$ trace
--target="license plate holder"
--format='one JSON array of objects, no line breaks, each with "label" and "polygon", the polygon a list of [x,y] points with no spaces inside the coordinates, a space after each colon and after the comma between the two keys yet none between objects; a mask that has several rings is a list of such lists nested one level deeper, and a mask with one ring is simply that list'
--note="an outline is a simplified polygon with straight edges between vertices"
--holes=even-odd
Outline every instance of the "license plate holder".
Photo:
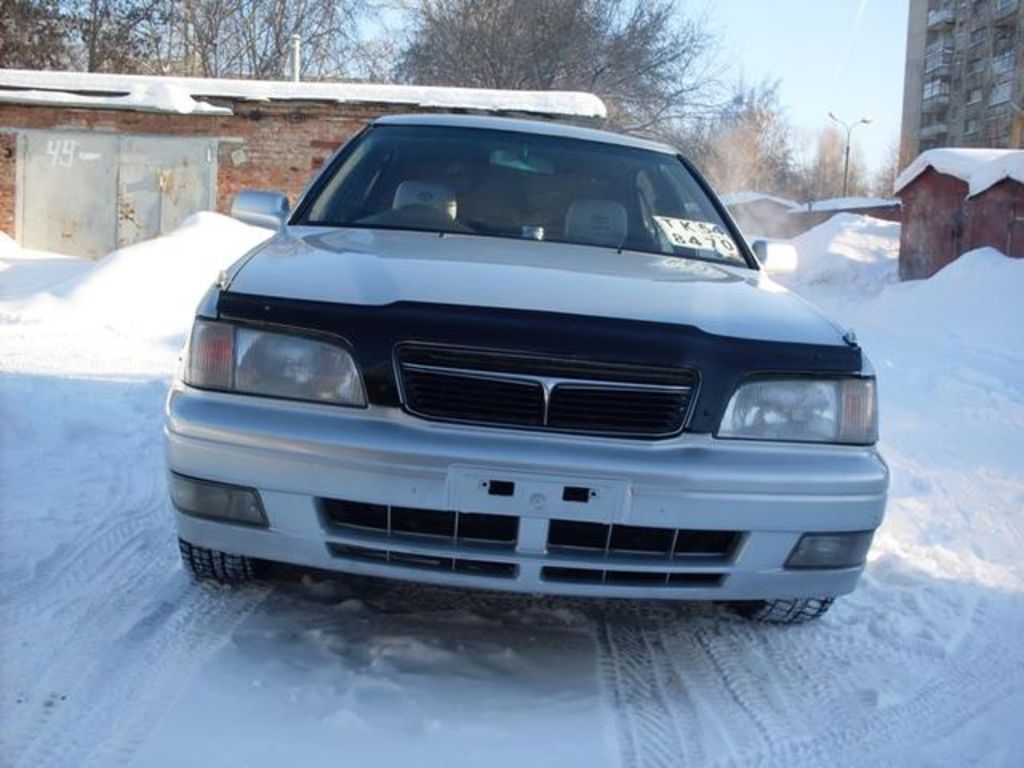
[{"label": "license plate holder", "polygon": [[476,512],[541,518],[578,519],[609,523],[623,522],[627,514],[630,497],[630,484],[627,480],[531,473],[501,469],[476,467],[452,467],[448,474],[448,496],[450,508],[462,512]]}]

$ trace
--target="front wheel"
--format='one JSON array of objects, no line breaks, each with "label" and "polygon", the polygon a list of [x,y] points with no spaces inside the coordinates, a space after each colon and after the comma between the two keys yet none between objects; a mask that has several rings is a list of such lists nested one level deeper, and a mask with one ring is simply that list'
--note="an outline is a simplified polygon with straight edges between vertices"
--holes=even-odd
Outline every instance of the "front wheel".
[{"label": "front wheel", "polygon": [[197,579],[232,585],[244,583],[254,578],[256,574],[255,563],[250,557],[230,554],[194,545],[179,538],[179,549],[182,561]]},{"label": "front wheel", "polygon": [[732,607],[737,613],[751,620],[767,623],[780,624],[799,624],[808,622],[821,617],[828,611],[836,598],[802,598],[736,602]]}]

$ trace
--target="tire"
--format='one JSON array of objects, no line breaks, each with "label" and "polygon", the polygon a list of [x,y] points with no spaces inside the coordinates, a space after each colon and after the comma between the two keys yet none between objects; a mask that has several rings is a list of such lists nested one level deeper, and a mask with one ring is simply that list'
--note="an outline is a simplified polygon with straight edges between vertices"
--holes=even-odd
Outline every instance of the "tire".
[{"label": "tire", "polygon": [[733,609],[741,615],[751,620],[766,623],[791,625],[805,623],[819,618],[826,613],[834,602],[835,598],[799,598],[795,599],[784,599],[738,602],[733,605]]},{"label": "tire", "polygon": [[210,581],[226,585],[238,585],[249,581],[256,577],[255,561],[248,557],[230,554],[193,545],[179,538],[179,550],[183,564],[188,568],[196,579]]}]

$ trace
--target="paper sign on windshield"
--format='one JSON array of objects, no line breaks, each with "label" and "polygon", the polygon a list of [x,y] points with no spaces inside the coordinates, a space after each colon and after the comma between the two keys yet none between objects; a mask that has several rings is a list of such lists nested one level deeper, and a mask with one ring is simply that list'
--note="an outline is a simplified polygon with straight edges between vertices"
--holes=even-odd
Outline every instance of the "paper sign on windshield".
[{"label": "paper sign on windshield", "polygon": [[656,222],[673,246],[692,248],[702,250],[711,250],[722,255],[734,258],[738,257],[738,250],[732,239],[714,223],[703,221],[692,220],[661,216],[653,216]]}]

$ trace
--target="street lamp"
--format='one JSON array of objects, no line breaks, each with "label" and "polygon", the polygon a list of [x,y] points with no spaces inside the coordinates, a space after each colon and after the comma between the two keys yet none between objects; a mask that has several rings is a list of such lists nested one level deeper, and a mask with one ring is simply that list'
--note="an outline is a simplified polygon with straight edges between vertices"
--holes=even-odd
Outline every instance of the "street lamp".
[{"label": "street lamp", "polygon": [[843,192],[843,197],[847,197],[848,185],[849,161],[850,157],[851,137],[852,132],[858,125],[871,123],[871,119],[865,117],[852,124],[848,124],[838,118],[831,111],[827,114],[831,119],[843,127],[846,133],[844,173]]}]

